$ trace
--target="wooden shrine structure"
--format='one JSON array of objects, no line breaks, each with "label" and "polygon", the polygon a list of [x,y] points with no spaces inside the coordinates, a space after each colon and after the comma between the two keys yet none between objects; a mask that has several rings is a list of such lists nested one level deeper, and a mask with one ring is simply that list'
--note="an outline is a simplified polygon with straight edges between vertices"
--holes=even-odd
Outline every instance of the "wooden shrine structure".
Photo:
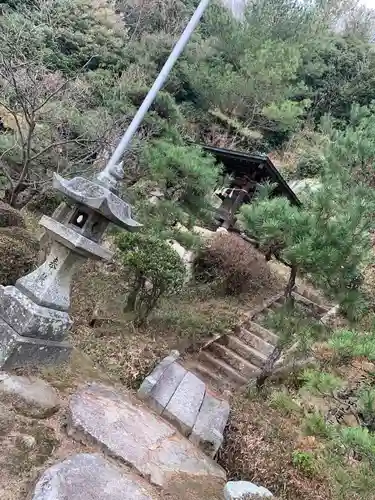
[{"label": "wooden shrine structure", "polygon": [[289,200],[291,204],[299,206],[301,204],[298,198],[267,155],[255,153],[251,154],[219,148],[207,146],[202,146],[204,151],[214,156],[218,162],[224,166],[224,172],[229,179],[228,185],[224,186],[215,193],[221,200],[221,204],[215,214],[215,219],[217,224],[229,230],[235,230],[236,214],[243,203],[250,203],[256,191],[258,186],[267,182],[274,186],[271,196],[285,196]]}]

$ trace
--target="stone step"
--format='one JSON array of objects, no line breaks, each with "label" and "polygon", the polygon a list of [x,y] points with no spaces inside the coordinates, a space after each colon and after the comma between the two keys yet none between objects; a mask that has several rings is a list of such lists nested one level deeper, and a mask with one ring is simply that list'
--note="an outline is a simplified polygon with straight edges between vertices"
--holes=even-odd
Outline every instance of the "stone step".
[{"label": "stone step", "polygon": [[327,313],[330,309],[330,308],[317,303],[296,292],[293,292],[293,297],[298,301],[316,310],[319,314],[323,315]]},{"label": "stone step", "polygon": [[332,304],[331,304],[323,297],[316,293],[312,290],[302,285],[298,286],[297,286],[295,291],[300,295],[317,304],[324,307],[332,307]]},{"label": "stone step", "polygon": [[201,351],[199,355],[199,360],[203,363],[209,366],[212,370],[216,371],[228,379],[240,385],[244,385],[247,383],[247,379],[239,373],[232,367],[223,360],[216,357],[211,353],[207,351]]},{"label": "stone step", "polygon": [[[263,362],[260,354],[256,351],[249,347],[248,350],[253,351],[248,353],[252,361],[246,359],[239,354],[233,350],[228,346],[218,342],[211,345],[209,350],[216,355],[216,356],[224,361],[247,379],[253,377],[255,372],[257,371],[257,366],[262,366]],[[219,339],[223,342],[229,342],[229,337]]]},{"label": "stone step", "polygon": [[187,372],[171,398],[168,404],[163,411],[162,416],[176,427],[183,435],[188,436],[191,432],[194,426],[201,406],[205,395],[206,389],[204,382],[194,374],[190,372]]},{"label": "stone step", "polygon": [[278,300],[285,295],[281,292],[272,297],[263,301],[264,302],[247,313],[245,313],[245,317],[246,315],[249,320],[251,320],[257,315],[266,309],[274,302]]},{"label": "stone step", "polygon": [[[277,344],[278,340],[278,336],[273,332],[263,327],[257,323],[250,321],[248,323],[247,321],[245,332],[249,332],[259,337],[266,342],[274,346]],[[240,337],[244,340],[245,340],[245,337]]]},{"label": "stone step", "polygon": [[280,300],[278,300],[269,305],[269,307],[264,310],[265,314],[267,311],[276,311],[281,308],[284,307],[284,301]]},{"label": "stone step", "polygon": [[216,454],[222,443],[223,439],[223,434],[229,415],[230,408],[228,401],[217,398],[207,391],[191,434],[189,440],[194,444],[204,450],[206,454],[213,458]]},{"label": "stone step", "polygon": [[223,383],[223,379],[218,372],[208,366],[200,361],[192,362],[187,364],[186,368],[191,371],[197,374],[197,376],[201,378],[204,382],[208,383],[214,386],[221,386]]},{"label": "stone step", "polygon": [[267,356],[272,352],[274,347],[273,345],[247,330],[242,334],[241,332],[245,329],[240,328],[234,335],[235,338],[242,343],[255,349],[266,356]]},{"label": "stone step", "polygon": [[153,410],[159,414],[162,413],[174,394],[187,372],[181,365],[176,362],[172,362],[164,371],[151,391],[147,398],[147,403]]},{"label": "stone step", "polygon": [[233,351],[239,355],[244,359],[248,361],[253,365],[254,365],[256,370],[263,365],[269,354],[273,351],[273,347],[269,345],[271,347],[266,354],[257,349],[253,347],[246,344],[236,337],[234,336],[228,336],[228,347]]}]

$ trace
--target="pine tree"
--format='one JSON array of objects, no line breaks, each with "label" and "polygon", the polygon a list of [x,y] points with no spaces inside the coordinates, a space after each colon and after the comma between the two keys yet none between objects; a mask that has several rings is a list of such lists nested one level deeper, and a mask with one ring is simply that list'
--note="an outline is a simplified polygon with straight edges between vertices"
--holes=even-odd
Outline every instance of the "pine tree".
[{"label": "pine tree", "polygon": [[[320,189],[309,195],[302,207],[291,206],[285,198],[270,199],[263,192],[253,204],[242,207],[241,219],[246,231],[259,240],[260,244],[290,266],[290,275],[285,290],[286,302],[293,307],[292,293],[297,273],[303,274],[334,298],[349,312],[349,305],[360,297],[361,269],[370,257],[371,243],[369,234],[373,224],[372,217],[375,200],[374,192],[366,184],[366,177],[360,172],[367,171],[367,167],[353,169],[343,166],[342,159],[346,152],[347,164],[354,158],[350,130],[340,146],[333,142],[326,154],[325,164]],[[281,356],[284,346],[278,344],[267,360],[258,379],[258,386],[261,386],[272,371],[276,362]],[[357,175],[353,180],[353,172]]]}]

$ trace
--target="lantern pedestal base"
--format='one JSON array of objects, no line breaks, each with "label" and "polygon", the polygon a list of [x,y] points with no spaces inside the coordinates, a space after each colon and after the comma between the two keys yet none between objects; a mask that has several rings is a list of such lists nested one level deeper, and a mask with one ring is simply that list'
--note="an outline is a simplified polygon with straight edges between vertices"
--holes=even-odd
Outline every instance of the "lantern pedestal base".
[{"label": "lantern pedestal base", "polygon": [[20,367],[24,367],[28,365],[36,366],[41,365],[54,365],[66,361],[69,357],[73,347],[67,342],[59,342],[36,338],[26,337],[20,335],[10,326],[0,318],[0,369],[5,370]]}]

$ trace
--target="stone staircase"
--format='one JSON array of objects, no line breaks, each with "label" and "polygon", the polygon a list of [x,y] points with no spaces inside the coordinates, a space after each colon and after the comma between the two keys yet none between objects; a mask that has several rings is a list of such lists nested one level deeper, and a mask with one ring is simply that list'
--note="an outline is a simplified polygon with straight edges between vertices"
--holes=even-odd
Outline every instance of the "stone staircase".
[{"label": "stone staircase", "polygon": [[[184,367],[195,373],[217,392],[222,393],[227,390],[231,391],[244,385],[252,378],[256,377],[265,361],[277,343],[278,337],[276,333],[260,325],[263,317],[283,306],[285,300],[283,293],[279,293],[255,309],[246,314],[246,319],[231,332],[215,339],[205,345],[195,359],[185,361]],[[304,288],[300,288],[293,292],[294,299],[309,308],[315,316],[321,318],[332,308],[322,303],[322,299]]]},{"label": "stone staircase", "polygon": [[185,368],[178,362],[179,356],[179,351],[172,351],[170,355],[163,359],[144,380],[137,393],[139,399],[145,402],[155,412],[171,424],[183,435],[212,458],[215,456],[223,441],[223,434],[229,415],[229,403],[224,399],[219,398],[210,391],[200,377]]}]

